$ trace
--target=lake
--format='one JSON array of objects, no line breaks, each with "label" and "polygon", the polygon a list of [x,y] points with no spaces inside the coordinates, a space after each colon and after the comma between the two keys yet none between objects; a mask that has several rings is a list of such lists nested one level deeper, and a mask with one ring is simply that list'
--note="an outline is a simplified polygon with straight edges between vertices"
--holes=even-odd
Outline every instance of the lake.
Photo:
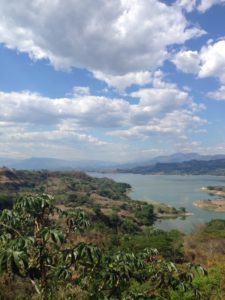
[{"label": "lake", "polygon": [[109,173],[105,174],[95,173],[89,173],[89,175],[96,177],[107,177],[119,182],[125,182],[130,184],[133,188],[129,195],[132,199],[151,201],[156,201],[171,205],[177,208],[181,207],[185,207],[187,211],[193,213],[193,216],[189,216],[183,221],[181,218],[157,221],[156,227],[166,230],[177,229],[187,233],[191,232],[195,227],[195,225],[202,224],[216,218],[225,219],[225,213],[211,212],[194,206],[192,201],[203,199],[211,199],[211,196],[201,191],[202,187],[217,185],[225,185],[225,176],[194,175],[183,176],[177,175],[146,175],[126,173],[127,174],[113,174]]}]

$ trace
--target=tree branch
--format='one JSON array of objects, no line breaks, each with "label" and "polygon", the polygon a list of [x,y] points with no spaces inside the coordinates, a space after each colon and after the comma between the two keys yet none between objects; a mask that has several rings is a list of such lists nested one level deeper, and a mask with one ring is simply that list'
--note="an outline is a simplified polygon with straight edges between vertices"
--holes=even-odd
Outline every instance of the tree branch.
[{"label": "tree branch", "polygon": [[0,221],[0,225],[15,232],[16,233],[21,237],[22,237],[21,233],[12,227],[8,225],[1,222]]},{"label": "tree branch", "polygon": [[30,279],[30,280],[36,291],[40,296],[41,294],[41,293],[37,285],[34,280]]}]

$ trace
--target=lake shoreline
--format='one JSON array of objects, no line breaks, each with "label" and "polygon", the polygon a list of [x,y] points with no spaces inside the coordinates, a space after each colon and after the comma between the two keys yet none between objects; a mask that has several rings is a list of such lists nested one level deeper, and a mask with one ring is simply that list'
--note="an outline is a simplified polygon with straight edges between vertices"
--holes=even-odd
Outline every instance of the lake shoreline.
[{"label": "lake shoreline", "polygon": [[[168,230],[176,229],[189,234],[195,227],[195,226],[209,222],[213,219],[225,219],[225,212],[216,212],[207,210],[193,205],[193,202],[203,198],[204,199],[201,188],[209,186],[221,186],[225,185],[225,176],[220,176],[196,175],[192,176],[190,175],[186,176],[180,175],[145,175],[128,173],[118,174],[107,173],[103,174],[97,173],[92,173],[92,176],[99,177],[108,177],[118,182],[126,182],[132,186],[132,190],[129,191],[129,197],[135,200],[139,199],[146,202],[150,202],[165,203],[166,205],[170,205],[178,209],[182,207],[186,207],[186,212],[191,213],[185,218],[179,216],[175,219],[158,218],[158,221],[155,225],[157,229]],[[220,198],[214,196],[209,195],[206,199]]]},{"label": "lake shoreline", "polygon": [[213,200],[207,199],[209,200],[198,200],[193,202],[193,205],[197,207],[205,209],[210,211],[219,212],[225,212],[225,202],[224,200],[216,199],[218,200]]},{"label": "lake shoreline", "polygon": [[215,199],[199,200],[193,202],[193,205],[197,207],[205,209],[210,211],[219,212],[225,212],[225,194],[224,187],[220,186],[215,186],[217,187],[202,187],[201,190],[202,192],[207,193],[210,195],[221,197],[219,199]]}]

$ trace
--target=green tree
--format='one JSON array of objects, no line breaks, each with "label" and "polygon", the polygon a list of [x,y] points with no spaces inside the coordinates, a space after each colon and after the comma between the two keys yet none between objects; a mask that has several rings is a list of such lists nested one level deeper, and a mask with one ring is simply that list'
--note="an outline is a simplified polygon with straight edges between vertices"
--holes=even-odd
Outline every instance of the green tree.
[{"label": "green tree", "polygon": [[[83,259],[85,255],[85,251],[94,252],[94,247],[83,244],[74,245],[70,243],[70,237],[73,232],[82,230],[88,226],[88,221],[84,213],[80,210],[68,211],[67,212],[59,210],[54,204],[53,197],[45,194],[33,196],[25,196],[16,200],[12,210],[5,210],[1,213],[0,218],[1,237],[0,240],[0,273],[4,272],[24,278],[28,278],[39,295],[41,299],[49,299],[48,296],[52,294],[61,283],[67,281],[71,278],[73,269],[78,261]],[[60,226],[55,220],[59,218],[65,218],[64,226]],[[57,281],[57,286],[52,283]]]},{"label": "green tree", "polygon": [[180,212],[182,212],[184,215],[186,212],[186,208],[185,207],[181,207],[179,208]]}]

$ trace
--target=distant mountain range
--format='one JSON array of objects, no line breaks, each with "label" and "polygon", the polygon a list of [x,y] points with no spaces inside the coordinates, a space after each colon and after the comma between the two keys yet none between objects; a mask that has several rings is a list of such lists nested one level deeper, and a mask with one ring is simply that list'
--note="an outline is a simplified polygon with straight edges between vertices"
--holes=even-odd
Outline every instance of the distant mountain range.
[{"label": "distant mountain range", "polygon": [[66,171],[71,170],[94,170],[115,167],[115,165],[110,164],[110,163],[102,161],[88,160],[70,161],[66,160],[50,158],[31,158],[22,160],[6,159],[0,158],[0,166],[4,166],[9,168],[28,170],[42,170],[44,169],[53,171],[60,170]]},{"label": "distant mountain range", "polygon": [[205,160],[193,160],[181,162],[158,163],[151,165],[141,166],[129,169],[117,169],[118,172],[126,173],[147,174],[159,174],[178,175],[182,175],[186,174],[193,175],[203,175],[207,174],[218,175],[225,175],[225,159]]},{"label": "distant mountain range", "polygon": [[122,166],[132,167],[136,167],[150,165],[154,165],[157,163],[177,163],[187,161],[196,160],[200,160],[204,161],[221,159],[225,159],[225,154],[211,155],[203,155],[196,153],[174,153],[176,154],[162,156],[158,156],[151,159],[132,163],[123,164]]},{"label": "distant mountain range", "polygon": [[[185,162],[191,162],[191,164],[198,164],[197,161],[203,161],[205,165],[207,161],[225,160],[225,155],[203,155],[196,153],[176,153],[171,155],[165,156],[158,156],[154,158],[147,160],[141,160],[133,162],[125,163],[116,163],[103,161],[93,160],[76,160],[72,161],[60,159],[50,158],[31,158],[20,160],[21,159],[16,159],[0,158],[0,167],[5,166],[9,168],[29,170],[41,170],[43,169],[55,171],[56,170],[61,170],[65,171],[70,170],[93,171],[105,171],[103,172],[112,171],[123,171],[135,173],[157,172],[161,172],[159,168],[170,168],[164,164],[173,164],[172,168],[179,168],[177,164]],[[182,168],[182,165],[179,166]]]}]

